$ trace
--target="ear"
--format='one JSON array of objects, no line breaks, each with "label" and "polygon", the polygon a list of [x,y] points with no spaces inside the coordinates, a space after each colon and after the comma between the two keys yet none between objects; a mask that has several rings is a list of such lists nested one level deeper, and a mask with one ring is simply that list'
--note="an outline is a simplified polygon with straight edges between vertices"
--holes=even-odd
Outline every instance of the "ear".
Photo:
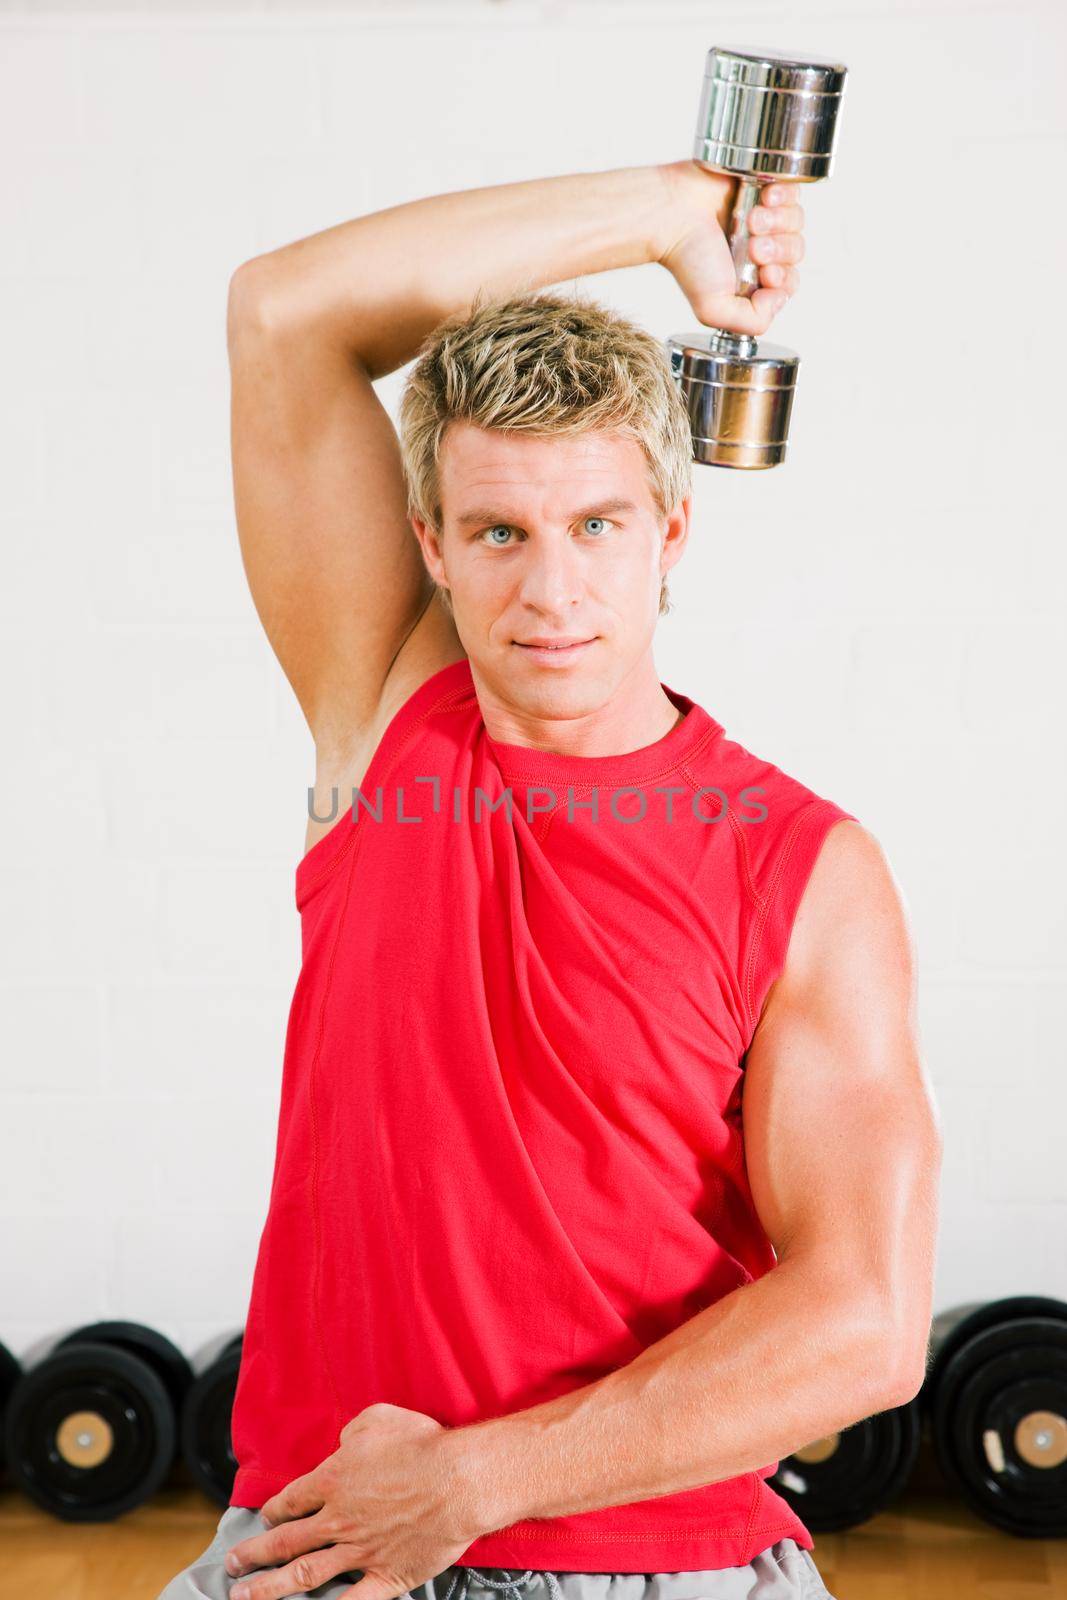
[{"label": "ear", "polygon": [[692,494],[685,497],[674,507],[665,520],[665,525],[661,550],[660,567],[661,576],[665,575],[680,559],[688,540],[691,524]]},{"label": "ear", "polygon": [[425,565],[431,577],[438,586],[448,589],[442,555],[442,534],[430,524],[413,515],[409,519],[421,549]]}]

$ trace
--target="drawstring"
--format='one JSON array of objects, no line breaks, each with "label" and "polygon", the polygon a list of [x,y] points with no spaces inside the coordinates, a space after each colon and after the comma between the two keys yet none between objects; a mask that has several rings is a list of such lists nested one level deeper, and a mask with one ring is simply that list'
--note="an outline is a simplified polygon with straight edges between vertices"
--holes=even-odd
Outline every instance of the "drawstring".
[{"label": "drawstring", "polygon": [[[447,1590],[440,1600],[467,1600],[468,1590],[472,1575],[476,1575],[479,1585],[507,1596],[507,1600],[528,1600],[521,1592],[537,1574],[535,1568],[521,1572],[515,1577],[494,1579],[487,1575],[486,1569],[456,1567],[454,1571]],[[543,1574],[552,1600],[563,1600],[562,1590],[554,1573],[546,1570]],[[507,1569],[497,1568],[502,1572]]]}]

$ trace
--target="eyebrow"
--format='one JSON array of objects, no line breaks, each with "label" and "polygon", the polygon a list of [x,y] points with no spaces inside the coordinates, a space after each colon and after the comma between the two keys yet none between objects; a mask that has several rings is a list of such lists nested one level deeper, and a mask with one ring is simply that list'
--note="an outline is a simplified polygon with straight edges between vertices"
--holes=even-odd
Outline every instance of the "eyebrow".
[{"label": "eyebrow", "polygon": [[[570,520],[575,520],[596,514],[605,513],[634,511],[638,509],[635,502],[625,498],[616,497],[595,502],[573,513]],[[494,508],[487,509],[473,509],[462,514],[456,519],[460,526],[500,523],[510,523],[514,520],[506,513]]]}]

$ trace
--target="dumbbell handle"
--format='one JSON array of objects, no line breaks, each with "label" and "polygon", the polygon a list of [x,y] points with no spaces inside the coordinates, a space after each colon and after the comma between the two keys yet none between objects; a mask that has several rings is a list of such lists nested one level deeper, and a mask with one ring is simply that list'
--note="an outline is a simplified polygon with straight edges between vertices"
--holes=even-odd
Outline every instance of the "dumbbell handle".
[{"label": "dumbbell handle", "polygon": [[737,296],[750,297],[759,285],[759,265],[750,258],[748,247],[750,238],[748,223],[749,215],[754,206],[758,204],[764,184],[760,179],[740,177],[728,221],[727,241],[730,247],[737,280]]}]

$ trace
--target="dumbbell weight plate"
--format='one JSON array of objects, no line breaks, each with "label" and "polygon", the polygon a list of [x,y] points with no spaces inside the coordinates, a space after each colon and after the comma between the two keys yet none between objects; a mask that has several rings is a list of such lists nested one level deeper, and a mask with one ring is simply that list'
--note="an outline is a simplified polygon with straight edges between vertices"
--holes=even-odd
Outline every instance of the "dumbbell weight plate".
[{"label": "dumbbell weight plate", "polygon": [[186,1398],[180,1425],[182,1455],[192,1477],[210,1498],[222,1507],[228,1504],[237,1469],[237,1462],[232,1450],[231,1433],[231,1417],[242,1355],[242,1338],[238,1337],[227,1345],[219,1355],[195,1380]]},{"label": "dumbbell weight plate", "polygon": [[86,1342],[107,1344],[124,1350],[148,1363],[161,1379],[171,1400],[175,1416],[178,1417],[194,1376],[191,1364],[173,1342],[153,1328],[139,1323],[119,1320],[97,1322],[75,1330],[56,1342],[55,1350]]},{"label": "dumbbell weight plate", "polygon": [[80,1341],[54,1351],[21,1376],[12,1394],[4,1427],[8,1466],[14,1484],[44,1509],[63,1520],[78,1522],[110,1521],[149,1499],[162,1485],[174,1460],[176,1441],[174,1409],[164,1383],[148,1363],[118,1346]]},{"label": "dumbbell weight plate", "polygon": [[950,1327],[941,1340],[928,1381],[932,1436],[940,1467],[977,1516],[1020,1537],[1061,1537],[1067,1534],[1067,1303],[1031,1295],[991,1302]]},{"label": "dumbbell weight plate", "polygon": [[813,1532],[836,1531],[863,1523],[888,1505],[902,1489],[914,1465],[919,1448],[921,1416],[917,1398],[904,1405],[882,1412],[814,1442],[782,1461],[769,1482]]}]

